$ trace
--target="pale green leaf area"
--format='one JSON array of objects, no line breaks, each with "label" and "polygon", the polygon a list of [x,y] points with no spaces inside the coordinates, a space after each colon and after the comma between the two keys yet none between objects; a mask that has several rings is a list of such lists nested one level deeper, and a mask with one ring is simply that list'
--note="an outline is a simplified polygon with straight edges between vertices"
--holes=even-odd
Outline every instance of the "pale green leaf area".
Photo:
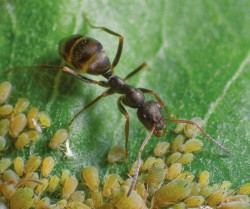
[{"label": "pale green leaf area", "polygon": [[[131,117],[130,130],[129,153],[129,163],[121,163],[109,165],[106,160],[107,153],[112,146],[125,144],[124,128],[125,124],[125,119],[116,107],[116,101],[119,95],[113,95],[102,100],[83,114],[73,123],[71,130],[70,145],[76,157],[72,158],[64,157],[64,149],[53,151],[48,147],[49,139],[58,128],[65,128],[70,119],[86,104],[97,96],[104,90],[100,87],[84,83],[64,73],[50,70],[23,70],[5,74],[6,69],[16,66],[27,66],[43,64],[63,65],[63,61],[58,54],[58,42],[64,37],[77,33],[93,37],[102,42],[111,59],[114,57],[119,39],[104,32],[87,27],[82,15],[85,11],[93,24],[107,27],[125,36],[123,55],[115,71],[122,78],[144,61],[148,62],[150,66],[128,81],[131,85],[151,89],[158,93],[172,113],[181,118],[189,119],[198,116],[204,119],[206,123],[204,129],[212,136],[231,151],[230,155],[225,154],[217,147],[202,136],[198,136],[204,143],[204,149],[197,154],[195,160],[188,169],[196,173],[206,169],[212,173],[212,182],[219,182],[229,179],[236,187],[250,179],[250,26],[250,1],[246,0],[233,1],[225,0],[221,1],[213,0],[196,1],[166,0],[151,1],[113,0],[92,1],[68,0],[41,1],[27,0],[0,0],[0,81],[10,80],[14,87],[10,102],[15,103],[18,97],[26,97],[30,99],[31,105],[47,111],[50,115],[53,121],[52,127],[44,130],[42,138],[33,145],[19,152],[12,148],[10,152],[5,152],[0,156],[23,156],[27,159],[29,155],[36,154],[43,156],[51,155],[55,157],[57,161],[55,173],[66,168],[77,174],[84,165],[97,165],[101,170],[102,176],[110,172],[118,172],[125,177],[127,170],[137,156],[139,147],[147,132],[137,119],[136,110],[127,108]],[[168,133],[159,139],[154,136],[144,150],[143,157],[152,152],[153,148],[157,142],[166,140],[170,141],[174,138],[173,129],[176,124],[168,124]],[[150,95],[146,99],[154,99]],[[94,78],[101,80],[102,76]]]}]

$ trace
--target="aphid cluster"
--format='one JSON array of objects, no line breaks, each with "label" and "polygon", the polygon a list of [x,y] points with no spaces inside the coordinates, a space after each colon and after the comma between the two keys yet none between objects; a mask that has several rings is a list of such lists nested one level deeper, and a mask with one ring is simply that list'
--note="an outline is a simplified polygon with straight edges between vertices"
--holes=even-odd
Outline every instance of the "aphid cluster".
[{"label": "aphid cluster", "polygon": [[21,149],[26,146],[31,142],[34,142],[40,138],[41,128],[45,127],[49,127],[51,124],[51,120],[47,113],[43,112],[39,112],[38,108],[33,107],[28,110],[29,104],[30,106],[30,102],[27,98],[22,98],[18,99],[16,105],[8,104],[7,102],[11,92],[12,86],[10,82],[6,81],[0,84],[0,151],[5,151],[13,141],[16,149]]}]

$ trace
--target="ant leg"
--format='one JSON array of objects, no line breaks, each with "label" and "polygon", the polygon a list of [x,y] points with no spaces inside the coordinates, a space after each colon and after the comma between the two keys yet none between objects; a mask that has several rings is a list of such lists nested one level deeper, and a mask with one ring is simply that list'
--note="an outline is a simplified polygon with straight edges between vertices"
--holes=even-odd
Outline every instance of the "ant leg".
[{"label": "ant leg", "polygon": [[176,118],[176,116],[170,112],[168,110],[164,103],[161,99],[158,94],[157,95],[154,91],[147,89],[143,88],[139,88],[143,93],[147,93],[153,95],[162,108],[164,108],[164,109],[168,115],[172,118]]},{"label": "ant leg", "polygon": [[73,122],[79,115],[90,107],[97,102],[102,98],[103,98],[112,94],[113,94],[112,90],[110,89],[108,89],[108,90],[104,92],[89,103],[82,108],[70,121],[67,126],[68,132],[70,132],[70,127]]},{"label": "ant leg", "polygon": [[222,149],[224,152],[229,153],[231,152],[228,150],[222,145],[218,142],[216,141],[208,134],[196,123],[192,121],[188,120],[181,120],[183,119],[177,120],[173,120],[165,119],[166,122],[181,123],[191,124],[197,127],[202,134],[209,140]]},{"label": "ant leg", "polygon": [[141,154],[145,146],[154,132],[156,127],[156,123],[154,123],[151,130],[147,136],[144,140],[143,143],[142,143],[138,153],[137,160],[136,158],[137,164],[135,170],[135,174],[134,174],[132,182],[127,195],[128,196],[130,195],[135,186],[137,178],[139,173],[140,165]]},{"label": "ant leg", "polygon": [[144,62],[139,66],[126,76],[123,80],[125,81],[133,76],[145,67],[148,65],[146,64],[148,63]]},{"label": "ant leg", "polygon": [[46,69],[57,70],[61,70],[70,74],[76,77],[84,82],[92,84],[96,84],[103,87],[108,87],[107,83],[104,81],[99,81],[93,80],[81,75],[75,71],[65,66],[58,66],[44,65],[40,65],[38,66],[33,66],[21,67],[9,68],[11,69],[7,70],[7,73],[9,73],[15,70],[35,69]]},{"label": "ant leg", "polygon": [[95,29],[99,29],[104,31],[114,36],[119,37],[119,42],[117,51],[114,59],[111,66],[110,70],[113,71],[114,71],[114,69],[118,63],[120,59],[122,53],[124,37],[121,35],[105,27],[101,27],[95,26],[91,23],[90,23],[89,19],[88,19],[86,14],[84,14],[84,18],[88,25],[93,28]]},{"label": "ant leg", "polygon": [[117,100],[117,104],[118,108],[120,111],[124,116],[126,120],[125,129],[125,134],[126,142],[125,146],[126,152],[126,158],[128,158],[128,147],[129,131],[129,119],[130,117],[128,113],[122,104],[122,100],[124,96],[122,96]]}]

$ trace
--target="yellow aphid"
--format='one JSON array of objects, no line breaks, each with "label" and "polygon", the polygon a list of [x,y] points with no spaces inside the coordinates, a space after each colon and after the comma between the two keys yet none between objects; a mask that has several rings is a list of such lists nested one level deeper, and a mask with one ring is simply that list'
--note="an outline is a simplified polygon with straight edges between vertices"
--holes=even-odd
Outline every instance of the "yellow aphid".
[{"label": "yellow aphid", "polygon": [[163,159],[159,158],[156,158],[153,164],[153,166],[156,166],[161,168],[165,168],[166,166],[166,165]]},{"label": "yellow aphid", "polygon": [[189,172],[184,172],[180,174],[175,178],[178,179],[185,179],[189,181],[189,182],[193,182],[195,176],[191,173]]},{"label": "yellow aphid", "polygon": [[183,202],[185,203],[187,207],[197,207],[203,204],[205,200],[203,196],[192,196],[188,198]]},{"label": "yellow aphid", "polygon": [[5,172],[4,170],[3,176],[4,177],[2,177],[4,181],[9,183],[12,184],[17,184],[20,179],[18,175],[12,170],[6,170]]},{"label": "yellow aphid", "polygon": [[15,138],[22,132],[25,127],[27,123],[27,119],[25,115],[23,114],[19,114],[15,116],[11,122],[9,128],[9,133],[11,137]]},{"label": "yellow aphid", "polygon": [[147,208],[143,200],[140,195],[139,195],[134,191],[132,191],[129,197],[127,195],[129,188],[130,187],[126,186],[123,185],[115,190],[112,194],[111,202],[114,204],[117,209],[145,209]]},{"label": "yellow aphid", "polygon": [[110,176],[109,174],[105,180],[103,188],[103,195],[106,197],[110,197],[113,191],[117,188],[123,183],[123,179],[117,174],[110,174]]},{"label": "yellow aphid", "polygon": [[12,88],[12,84],[10,82],[6,81],[4,83],[3,81],[0,85],[0,104],[4,103],[6,101],[10,94]]},{"label": "yellow aphid", "polygon": [[190,194],[190,195],[194,196],[199,195],[202,188],[201,189],[200,183],[195,183],[194,181],[193,186],[193,188]]},{"label": "yellow aphid", "polygon": [[153,153],[154,151],[154,155],[157,157],[160,157],[164,155],[168,152],[169,152],[170,148],[170,143],[166,142],[159,142],[155,147]]},{"label": "yellow aphid", "polygon": [[53,169],[55,164],[55,162],[53,158],[51,157],[47,157],[43,160],[41,170],[41,175],[45,177],[48,177]]},{"label": "yellow aphid", "polygon": [[8,133],[10,122],[8,119],[3,119],[1,120],[0,121],[0,136],[4,136]]},{"label": "yellow aphid", "polygon": [[144,183],[139,183],[138,180],[135,188],[135,191],[139,194],[144,201],[146,201],[149,194],[148,193]]},{"label": "yellow aphid", "polygon": [[184,130],[184,128],[185,124],[183,123],[178,123],[176,126],[175,130],[174,128],[174,133],[177,134],[178,134]]},{"label": "yellow aphid", "polygon": [[67,205],[67,209],[91,209],[91,208],[84,204],[85,203],[77,202],[72,202]]},{"label": "yellow aphid", "polygon": [[166,207],[170,205],[172,205],[184,199],[189,196],[190,192],[192,191],[192,187],[193,187],[191,183],[184,179],[180,179],[178,180],[174,180],[167,184],[163,186],[156,192],[155,197],[155,205],[159,207]]},{"label": "yellow aphid", "polygon": [[76,189],[78,185],[78,181],[75,176],[68,176],[70,177],[66,178],[63,186],[63,198],[68,199],[70,196],[71,195],[75,192],[75,188]]},{"label": "yellow aphid", "polygon": [[9,201],[14,194],[15,194],[16,190],[15,186],[12,184],[7,183],[3,183],[1,186],[1,192]]},{"label": "yellow aphid", "polygon": [[85,198],[85,194],[84,191],[75,191],[70,197],[69,201],[74,202],[84,202]]},{"label": "yellow aphid", "polygon": [[193,161],[194,157],[195,156],[191,153],[185,153],[185,155],[184,153],[178,161],[177,159],[177,163],[182,163],[180,164],[185,165]]},{"label": "yellow aphid", "polygon": [[183,155],[179,152],[176,152],[174,153],[167,158],[166,163],[166,164],[170,165],[177,162],[181,157]]},{"label": "yellow aphid", "polygon": [[24,98],[20,98],[20,100],[19,98],[15,106],[14,111],[15,114],[18,114],[26,110],[27,107],[29,106],[30,102],[28,99]]},{"label": "yellow aphid", "polygon": [[39,139],[39,135],[38,131],[34,130],[29,130],[31,131],[24,132],[27,134],[30,141],[37,141],[35,140]]},{"label": "yellow aphid", "polygon": [[41,164],[42,160],[41,162],[41,157],[39,156],[33,155],[35,156],[31,156],[28,160],[25,167],[25,172],[26,174],[29,173],[33,172],[37,170]]},{"label": "yellow aphid", "polygon": [[67,177],[68,178],[70,174],[70,171],[66,169],[67,170],[63,170],[62,173],[60,181],[60,184],[63,185]]},{"label": "yellow aphid", "polygon": [[229,189],[232,185],[232,183],[228,181],[223,181],[220,187],[220,189],[224,189],[225,190]]},{"label": "yellow aphid", "polygon": [[193,152],[200,151],[202,148],[203,144],[200,140],[196,139],[191,139],[187,141],[183,144],[183,148],[184,152]]},{"label": "yellow aphid", "polygon": [[47,197],[45,197],[43,198],[37,202],[35,209],[42,209],[49,208],[50,204],[50,199]]},{"label": "yellow aphid", "polygon": [[3,151],[5,149],[6,143],[6,139],[4,137],[0,136],[0,151]]},{"label": "yellow aphid", "polygon": [[34,194],[33,190],[29,188],[19,188],[13,196],[10,201],[10,209],[28,209],[32,206],[33,202],[33,198]]},{"label": "yellow aphid", "polygon": [[48,191],[50,192],[54,192],[59,184],[60,179],[57,175],[53,175],[52,177],[51,175],[48,186]]},{"label": "yellow aphid", "polygon": [[109,151],[107,159],[109,163],[113,163],[121,161],[125,156],[125,151],[124,147],[118,146],[114,146],[113,149],[112,147],[110,151]]},{"label": "yellow aphid", "polygon": [[250,204],[250,197],[246,195],[233,195],[235,196],[231,196],[227,198],[225,202],[242,201],[245,202],[249,202]]},{"label": "yellow aphid", "polygon": [[172,150],[172,152],[178,152],[176,151],[183,152],[183,148],[182,146],[184,142],[185,138],[183,135],[179,135],[173,140],[171,148]]},{"label": "yellow aphid", "polygon": [[250,183],[247,183],[243,185],[238,189],[237,193],[239,194],[248,195],[250,194]]},{"label": "yellow aphid", "polygon": [[[129,175],[133,176],[135,174],[135,170],[137,166],[137,161],[135,161],[131,167],[129,173]],[[143,164],[143,160],[141,159],[139,159],[139,165],[142,165]]]},{"label": "yellow aphid", "polygon": [[53,136],[50,142],[49,146],[51,149],[55,149],[59,148],[59,146],[67,140],[69,136],[67,130],[65,129],[61,129],[57,130],[55,134]]},{"label": "yellow aphid", "polygon": [[42,184],[38,184],[35,190],[35,193],[39,196],[43,194],[43,193],[46,189],[48,185],[48,180],[46,179],[41,179]]},{"label": "yellow aphid", "polygon": [[155,166],[154,166],[150,168],[148,172],[148,182],[147,180],[148,186],[148,190],[149,194],[154,194],[156,190],[160,187],[162,183],[165,178],[167,170],[164,168],[159,167]]},{"label": "yellow aphid", "polygon": [[21,133],[23,134],[19,135],[15,143],[16,150],[17,148],[18,150],[23,148],[24,147],[28,145],[29,141],[28,135],[25,133]]},{"label": "yellow aphid", "polygon": [[[28,179],[39,180],[39,176],[38,173],[34,172],[30,172],[32,173],[28,173],[25,175],[25,179]],[[26,186],[24,187],[26,187],[34,189],[38,184],[38,183],[34,181],[29,181],[29,180],[22,183]]]},{"label": "yellow aphid", "polygon": [[[189,138],[192,138],[197,135],[198,132],[199,134],[199,131],[196,126],[195,126],[191,124],[186,124],[184,127],[184,131],[185,135]],[[204,122],[201,118],[197,117],[196,117],[192,119],[192,121],[199,125],[201,127],[204,123]]]},{"label": "yellow aphid", "polygon": [[12,163],[10,159],[8,158],[3,158],[1,159],[0,160],[0,174],[2,174]]},{"label": "yellow aphid", "polygon": [[205,198],[206,198],[211,195],[213,191],[212,187],[208,186],[207,186],[203,188],[202,188],[200,192],[200,196],[201,195]]},{"label": "yellow aphid", "polygon": [[132,177],[128,178],[124,181],[122,185],[127,186],[129,186],[130,187],[133,179],[131,178]]},{"label": "yellow aphid", "polygon": [[44,112],[40,112],[39,117],[39,122],[40,122],[42,126],[46,127],[50,127],[51,125],[51,120],[50,116],[46,113]]},{"label": "yellow aphid", "polygon": [[57,207],[58,205],[60,209],[62,209],[66,207],[67,205],[67,200],[63,199],[61,200],[60,200],[56,203]]},{"label": "yellow aphid", "polygon": [[146,183],[148,179],[148,173],[144,173],[144,174],[139,175],[137,179],[138,184],[139,182],[142,183]]},{"label": "yellow aphid", "polygon": [[98,191],[92,191],[91,193],[91,197],[93,201],[94,208],[96,208],[100,207],[103,203],[103,199],[102,192]]},{"label": "yellow aphid", "polygon": [[27,118],[28,124],[30,128],[34,128],[38,129],[36,127],[38,126],[37,121],[39,116],[39,112],[38,108],[33,107],[33,108],[30,109],[27,114]]},{"label": "yellow aphid", "polygon": [[171,180],[177,177],[181,172],[183,168],[181,164],[179,163],[175,163],[171,165],[168,169],[168,171],[166,175],[166,179]]},{"label": "yellow aphid", "polygon": [[13,106],[8,104],[6,104],[0,107],[0,116],[6,116],[11,114],[13,110]]},{"label": "yellow aphid", "polygon": [[89,167],[85,167],[82,171],[82,176],[86,183],[88,187],[91,191],[98,191],[99,189],[99,173],[96,167],[92,166],[87,166]]},{"label": "yellow aphid", "polygon": [[199,175],[199,182],[201,186],[201,187],[205,187],[209,184],[209,180],[210,174],[208,171],[202,171]]},{"label": "yellow aphid", "polygon": [[[186,209],[186,205],[182,202],[178,203],[174,205],[172,205],[174,206],[170,208],[173,209]],[[199,207],[199,209],[200,209],[200,208]]]},{"label": "yellow aphid", "polygon": [[236,201],[232,202],[222,203],[216,208],[219,209],[250,209],[250,203],[246,202],[239,201]]},{"label": "yellow aphid", "polygon": [[215,206],[222,202],[226,199],[226,193],[222,190],[218,190],[213,192],[212,193],[209,197],[208,196],[207,203],[208,205],[213,207],[214,206]]},{"label": "yellow aphid", "polygon": [[92,199],[90,198],[88,198],[85,202],[86,206],[90,207],[88,208],[93,208],[94,206],[93,207],[94,204]]},{"label": "yellow aphid", "polygon": [[24,172],[24,162],[23,158],[19,157],[17,157],[15,158],[13,164],[14,162],[14,168],[15,172],[19,175],[17,176],[22,176]]},{"label": "yellow aphid", "polygon": [[145,162],[141,165],[140,169],[141,171],[145,171],[149,169],[153,166],[156,159],[155,157],[148,157]]}]

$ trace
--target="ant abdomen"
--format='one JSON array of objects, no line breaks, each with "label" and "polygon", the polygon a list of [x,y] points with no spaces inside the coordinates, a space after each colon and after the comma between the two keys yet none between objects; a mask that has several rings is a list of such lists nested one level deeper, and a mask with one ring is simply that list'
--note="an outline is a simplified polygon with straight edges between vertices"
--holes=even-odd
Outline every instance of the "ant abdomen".
[{"label": "ant abdomen", "polygon": [[102,44],[98,41],[92,38],[80,35],[75,35],[68,37],[60,41],[59,46],[59,52],[69,66],[71,66],[77,71],[81,73],[85,73],[95,75],[101,75],[110,69],[111,65],[110,61],[103,48]]}]

